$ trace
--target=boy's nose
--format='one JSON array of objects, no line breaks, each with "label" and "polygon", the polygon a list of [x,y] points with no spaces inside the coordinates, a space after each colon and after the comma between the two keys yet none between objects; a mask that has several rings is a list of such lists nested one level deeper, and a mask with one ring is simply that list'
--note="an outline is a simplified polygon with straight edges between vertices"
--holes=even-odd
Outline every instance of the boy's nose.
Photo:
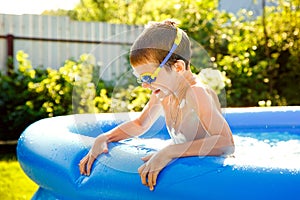
[{"label": "boy's nose", "polygon": [[150,88],[150,84],[149,83],[143,82],[142,85],[143,88]]}]

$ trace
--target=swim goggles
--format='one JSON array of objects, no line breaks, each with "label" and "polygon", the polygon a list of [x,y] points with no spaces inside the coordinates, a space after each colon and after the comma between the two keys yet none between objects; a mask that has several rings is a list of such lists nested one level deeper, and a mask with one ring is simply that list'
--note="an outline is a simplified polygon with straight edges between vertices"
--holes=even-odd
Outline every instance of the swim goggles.
[{"label": "swim goggles", "polygon": [[176,37],[172,46],[172,47],[167,55],[164,59],[160,64],[158,68],[152,73],[147,72],[140,75],[138,79],[137,77],[137,81],[139,84],[144,83],[150,84],[152,83],[156,80],[159,73],[162,68],[167,62],[176,49],[179,45],[182,39],[182,30],[178,28],[177,27],[177,32]]}]

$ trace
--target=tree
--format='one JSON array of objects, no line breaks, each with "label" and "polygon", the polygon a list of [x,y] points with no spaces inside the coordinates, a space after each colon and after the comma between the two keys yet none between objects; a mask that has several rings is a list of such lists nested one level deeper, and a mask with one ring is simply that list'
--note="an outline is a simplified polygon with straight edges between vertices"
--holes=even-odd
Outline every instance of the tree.
[{"label": "tree", "polygon": [[225,52],[218,53],[218,57],[217,61],[219,68],[226,71],[227,77],[231,80],[231,84],[228,84],[226,89],[228,104],[232,106],[253,106],[260,102],[272,102],[272,105],[277,105],[281,106],[288,105],[299,105],[300,103],[298,96],[300,92],[299,86],[295,82],[300,82],[300,74],[299,70],[300,66],[299,33],[300,29],[299,16],[300,18],[299,1],[280,1],[277,7],[264,7],[264,15],[257,18],[250,17],[252,13],[244,10],[237,16],[232,16],[229,24],[221,29],[222,37],[218,38],[219,44],[223,40],[228,44]]},{"label": "tree", "polygon": [[263,7],[264,11],[263,16],[253,17],[251,11],[243,10],[237,15],[222,12],[218,10],[218,0],[172,0],[166,1],[144,0],[81,0],[74,10],[66,13],[73,18],[71,19],[89,21],[103,21],[111,23],[138,24],[145,24],[151,21],[161,21],[168,18],[172,18],[177,20],[180,27],[186,31],[188,35],[202,45],[208,54],[207,60],[203,61],[203,57],[199,56],[199,65],[211,62],[213,66],[226,73],[228,80],[226,84],[227,102],[229,106],[257,106],[258,102],[269,101],[274,105],[296,105],[300,104],[299,93],[299,88],[295,81],[300,83],[300,50],[299,46],[300,18],[300,0],[278,0],[277,6],[269,7]]}]

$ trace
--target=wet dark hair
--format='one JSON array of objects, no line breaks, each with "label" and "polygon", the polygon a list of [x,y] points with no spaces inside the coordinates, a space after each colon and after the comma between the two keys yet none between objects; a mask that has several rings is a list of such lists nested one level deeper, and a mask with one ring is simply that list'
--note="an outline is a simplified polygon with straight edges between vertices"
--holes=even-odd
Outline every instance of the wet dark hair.
[{"label": "wet dark hair", "polygon": [[[154,63],[158,66],[163,60],[166,56],[170,50],[174,42],[176,35],[177,28],[175,22],[171,20],[166,20],[162,22],[150,22],[147,26],[131,47],[130,56],[130,62],[133,67],[135,66],[142,65],[148,63]],[[174,64],[179,59],[184,61],[186,65],[186,68],[188,68],[190,62],[191,56],[191,46],[190,41],[186,33],[181,30],[183,32],[181,41],[179,45],[166,64],[167,68],[171,68],[172,64]]]}]

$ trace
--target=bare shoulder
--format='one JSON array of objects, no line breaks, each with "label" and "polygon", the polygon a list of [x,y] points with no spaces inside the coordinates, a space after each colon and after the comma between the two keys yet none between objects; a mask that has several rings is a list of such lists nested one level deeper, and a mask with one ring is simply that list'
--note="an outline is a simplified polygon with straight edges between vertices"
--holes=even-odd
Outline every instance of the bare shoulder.
[{"label": "bare shoulder", "polygon": [[187,100],[198,100],[196,101],[202,100],[208,98],[209,98],[210,94],[210,93],[207,87],[204,85],[200,83],[196,83],[198,84],[193,85],[187,90],[186,95]]},{"label": "bare shoulder", "polygon": [[212,89],[205,85],[201,83],[197,83],[188,89],[186,95],[187,101],[191,102],[194,106],[196,106],[203,111],[203,110],[212,109],[216,109],[220,111],[220,105],[219,100],[217,95]]}]

